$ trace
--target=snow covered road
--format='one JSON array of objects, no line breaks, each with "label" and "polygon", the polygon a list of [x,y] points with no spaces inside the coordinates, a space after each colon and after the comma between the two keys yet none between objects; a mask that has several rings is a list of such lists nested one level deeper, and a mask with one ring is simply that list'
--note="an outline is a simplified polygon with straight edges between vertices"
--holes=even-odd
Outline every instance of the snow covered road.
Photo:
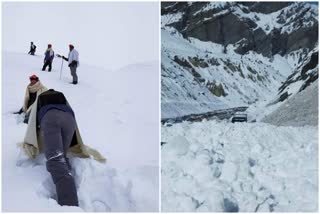
[{"label": "snow covered road", "polygon": [[216,212],[229,211],[252,212],[305,212],[309,211],[316,212],[318,208],[318,127],[307,126],[303,127],[279,127],[262,123],[238,123],[234,124],[226,122],[208,121],[199,123],[193,123],[185,122],[168,127],[162,127],[162,142],[167,143],[162,146],[162,189],[162,211],[212,211]]}]

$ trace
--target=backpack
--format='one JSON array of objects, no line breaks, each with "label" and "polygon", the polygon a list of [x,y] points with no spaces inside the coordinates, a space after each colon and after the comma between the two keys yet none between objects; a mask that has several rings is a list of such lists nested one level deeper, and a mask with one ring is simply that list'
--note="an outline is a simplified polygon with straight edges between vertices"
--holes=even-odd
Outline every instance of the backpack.
[{"label": "backpack", "polygon": [[55,91],[54,89],[50,89],[42,93],[38,96],[37,109],[38,111],[42,107],[46,105],[53,104],[62,104],[66,105],[67,103],[67,101],[63,93],[58,91]]}]

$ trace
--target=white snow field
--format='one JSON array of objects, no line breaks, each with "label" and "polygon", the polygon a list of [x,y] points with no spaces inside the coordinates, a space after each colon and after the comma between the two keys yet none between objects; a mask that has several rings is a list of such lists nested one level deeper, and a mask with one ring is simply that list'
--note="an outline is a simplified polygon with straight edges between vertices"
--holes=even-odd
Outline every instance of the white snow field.
[{"label": "white snow field", "polygon": [[[57,212],[64,211],[69,212],[96,211],[111,212],[119,211],[126,212],[145,211],[156,212],[160,209],[158,204],[159,196],[159,143],[158,118],[159,112],[158,69],[158,62],[153,62],[128,66],[116,71],[110,71],[100,68],[81,64],[78,70],[79,84],[75,85],[69,84],[71,77],[69,69],[65,62],[61,80],[59,78],[60,73],[61,59],[55,57],[52,73],[41,71],[43,63],[43,56],[31,56],[24,53],[2,52],[2,210],[8,212]],[[39,156],[36,160],[30,161],[19,159],[19,149],[17,143],[22,142],[27,126],[22,121],[23,117],[12,113],[20,109],[23,102],[26,87],[32,74],[36,74],[45,86],[63,92],[74,110],[78,124],[84,143],[100,151],[107,159],[107,164],[102,164],[90,159],[71,158],[79,199],[80,207],[59,206],[55,200],[55,188],[50,175],[46,170],[44,156]]]},{"label": "white snow field", "polygon": [[162,126],[162,133],[162,155],[161,159],[162,163],[161,187],[162,197],[162,211],[215,212],[229,212],[233,211],[248,212],[318,212],[318,126],[288,127],[276,126],[264,123],[232,123],[225,121],[205,121],[193,123],[186,122],[174,124],[170,127]]}]

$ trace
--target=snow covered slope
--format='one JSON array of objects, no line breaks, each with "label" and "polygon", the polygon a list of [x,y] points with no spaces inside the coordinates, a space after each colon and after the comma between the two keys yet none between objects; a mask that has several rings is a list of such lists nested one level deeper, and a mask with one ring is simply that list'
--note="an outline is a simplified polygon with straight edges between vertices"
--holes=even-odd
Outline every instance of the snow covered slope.
[{"label": "snow covered slope", "polygon": [[319,89],[318,85],[318,81],[316,81],[307,88],[301,92],[294,95],[290,98],[282,103],[277,109],[270,114],[265,117],[262,121],[268,123],[275,124],[273,125],[298,126],[310,125],[317,126],[318,124],[318,103],[319,99],[318,95]]},{"label": "snow covered slope", "polygon": [[279,88],[276,96],[266,105],[262,111],[272,113],[264,117],[261,113],[259,117],[262,121],[278,125],[302,126],[305,125],[318,125],[318,68],[319,70],[318,61],[318,47],[317,47],[299,61],[294,72],[290,75],[288,77]]},{"label": "snow covered slope", "polygon": [[[158,123],[159,98],[158,83],[158,62],[139,64],[125,67],[117,71],[111,71],[83,64],[78,69],[79,85],[69,84],[71,77],[69,69],[65,63],[61,81],[59,77],[61,62],[57,57],[54,61],[52,73],[40,71],[43,61],[43,56],[32,56],[20,53],[2,52],[2,183],[2,211],[24,211],[33,212],[40,211],[44,212],[61,211],[133,211],[158,211],[158,181],[159,177],[158,158]],[[11,114],[22,106],[26,86],[29,82],[28,77],[33,74],[38,75],[43,84],[49,88],[53,88],[64,93],[75,113],[79,127],[84,143],[100,151],[108,160],[106,164],[101,164],[93,160],[75,158],[71,160],[75,176],[80,204],[80,208],[70,207],[61,207],[52,198],[56,197],[55,192],[51,178],[45,167],[45,159],[41,156],[35,161],[18,161],[18,152],[17,143],[22,142],[26,129],[26,124],[21,122],[21,116]]]},{"label": "snow covered slope", "polygon": [[162,211],[171,212],[257,212],[318,212],[318,128],[309,126],[303,127],[282,127],[261,123],[237,123],[233,124],[228,122],[205,121],[200,123],[191,123],[187,122],[176,124],[170,127],[162,127],[162,141],[166,143],[162,147],[162,175],[161,179]]},{"label": "snow covered slope", "polygon": [[180,116],[193,113],[201,113],[221,109],[242,106],[247,106],[259,100],[266,100],[275,95],[278,87],[285,78],[293,71],[286,58],[276,55],[272,60],[254,52],[243,55],[236,53],[233,46],[229,46],[224,53],[224,46],[210,42],[203,42],[193,38],[184,39],[178,31],[171,27],[164,27],[162,30],[162,71],[161,75],[162,79],[161,103],[162,107],[162,118],[167,118]]},{"label": "snow covered slope", "polygon": [[319,67],[318,56],[318,46],[316,46],[314,50],[313,50],[306,56],[303,59],[298,65],[292,74],[288,76],[287,80],[282,84],[278,91],[279,97],[277,101],[277,102],[282,101],[293,95],[294,95],[306,89],[309,85],[318,80],[318,71]]}]

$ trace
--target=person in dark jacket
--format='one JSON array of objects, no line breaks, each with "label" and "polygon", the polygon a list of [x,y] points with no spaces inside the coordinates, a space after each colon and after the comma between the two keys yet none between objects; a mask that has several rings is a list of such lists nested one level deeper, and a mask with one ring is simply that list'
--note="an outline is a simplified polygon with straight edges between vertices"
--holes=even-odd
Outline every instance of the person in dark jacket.
[{"label": "person in dark jacket", "polygon": [[42,138],[43,147],[46,159],[47,159],[46,166],[48,171],[51,175],[54,183],[56,186],[57,200],[60,205],[78,206],[78,198],[74,179],[71,173],[71,168],[66,153],[71,144],[76,128],[76,122],[74,113],[71,107],[67,103],[65,96],[61,92],[51,89],[39,95],[37,102],[37,124],[40,125],[40,134]]},{"label": "person in dark jacket", "polygon": [[30,52],[29,50],[28,54],[33,55],[35,54],[36,48],[36,44],[35,46],[33,42],[31,42],[30,48]]},{"label": "person in dark jacket", "polygon": [[70,68],[71,73],[73,80],[71,83],[73,84],[77,84],[78,83],[77,68],[79,65],[79,54],[77,50],[75,50],[73,45],[71,43],[69,46],[69,51],[70,51],[67,58],[64,56],[57,55],[58,57],[62,57],[65,61],[68,61],[68,65]]},{"label": "person in dark jacket", "polygon": [[42,70],[42,71],[46,71],[45,70],[48,65],[49,67],[48,71],[51,72],[52,67],[52,63],[54,56],[54,51],[52,49],[52,45],[50,44],[48,44],[48,47],[46,51],[45,52],[44,64]]}]

